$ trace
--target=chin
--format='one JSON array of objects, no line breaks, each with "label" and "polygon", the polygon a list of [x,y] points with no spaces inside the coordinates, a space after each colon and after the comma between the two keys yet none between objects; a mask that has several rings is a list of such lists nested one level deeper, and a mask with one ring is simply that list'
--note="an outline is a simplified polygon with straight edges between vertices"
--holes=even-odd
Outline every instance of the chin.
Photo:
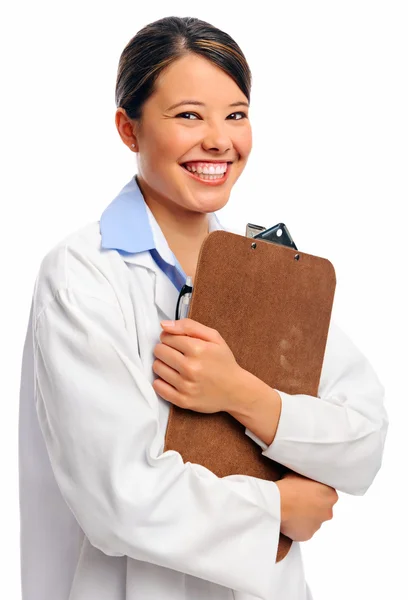
[{"label": "chin", "polygon": [[188,204],[192,205],[190,206],[199,212],[204,213],[210,213],[215,212],[223,208],[228,203],[229,199],[229,194],[222,194],[218,193],[212,197],[195,198],[193,202]]},{"label": "chin", "polygon": [[201,212],[214,212],[224,207],[229,201],[231,190],[230,186],[226,186],[225,189],[213,187],[200,190],[189,188],[187,193],[183,195],[187,202],[186,206],[190,205],[192,208],[194,207]]}]

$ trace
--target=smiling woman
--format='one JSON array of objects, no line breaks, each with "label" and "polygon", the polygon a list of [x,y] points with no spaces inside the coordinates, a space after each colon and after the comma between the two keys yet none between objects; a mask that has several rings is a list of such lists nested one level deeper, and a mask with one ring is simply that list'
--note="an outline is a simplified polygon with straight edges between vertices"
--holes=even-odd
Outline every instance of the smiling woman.
[{"label": "smiling woman", "polygon": [[[117,103],[116,124],[121,138],[137,155],[138,172],[137,182],[145,201],[161,228],[172,251],[183,269],[194,279],[199,250],[208,232],[208,215],[222,208],[228,202],[232,188],[244,169],[252,146],[252,136],[248,113],[250,97],[251,75],[243,53],[230,36],[199,20],[170,18],[149,25],[130,41],[120,58],[117,82],[116,99]],[[151,44],[155,36],[159,36],[162,44]]]},{"label": "smiling woman", "polygon": [[[198,19],[171,17],[149,24],[132,38],[120,57],[117,80],[115,122],[122,142],[136,154],[137,172],[101,214],[101,218],[66,237],[44,256],[36,282],[22,368],[20,428],[20,487],[22,579],[22,600],[256,600],[305,600],[311,597],[304,576],[299,542],[310,538],[331,515],[338,489],[359,495],[369,486],[380,465],[386,427],[381,387],[365,358],[336,327],[330,331],[319,397],[289,395],[271,388],[238,365],[230,348],[218,332],[190,319],[172,322],[179,293],[189,276],[194,278],[200,247],[210,231],[223,228],[214,214],[228,202],[231,190],[245,168],[252,145],[249,113],[251,74],[241,49],[229,35]],[[276,483],[242,475],[219,478],[200,465],[185,463],[175,451],[163,452],[170,404],[204,413],[226,411],[243,424],[260,453],[297,471]],[[280,530],[295,541],[283,561],[275,563]]]}]

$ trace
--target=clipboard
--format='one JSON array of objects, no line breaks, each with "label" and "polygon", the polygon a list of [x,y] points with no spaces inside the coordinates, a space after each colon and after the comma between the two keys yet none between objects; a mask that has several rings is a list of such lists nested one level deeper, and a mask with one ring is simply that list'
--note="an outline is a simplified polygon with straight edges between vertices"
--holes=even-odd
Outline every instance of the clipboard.
[{"label": "clipboard", "polygon": [[[189,317],[218,331],[231,349],[238,364],[275,389],[291,394],[304,394],[317,396],[334,298],[336,279],[334,267],[329,260],[265,241],[256,240],[223,230],[210,232],[201,247],[190,308]],[[278,481],[288,469],[263,456],[258,445],[245,434],[245,427],[227,413],[204,414],[171,405],[165,440],[164,451],[174,450],[180,453],[184,461],[203,465],[219,477],[242,474],[272,481]],[[289,551],[292,541],[281,533],[276,560],[281,561]]]}]

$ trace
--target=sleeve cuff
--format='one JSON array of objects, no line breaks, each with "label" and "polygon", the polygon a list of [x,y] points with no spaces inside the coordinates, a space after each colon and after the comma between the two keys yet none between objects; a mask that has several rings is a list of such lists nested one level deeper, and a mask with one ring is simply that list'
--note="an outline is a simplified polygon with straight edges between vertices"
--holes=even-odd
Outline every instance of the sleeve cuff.
[{"label": "sleeve cuff", "polygon": [[250,438],[257,444],[262,448],[262,451],[265,451],[268,447],[262,440],[251,431],[247,428],[245,430],[246,435]]},{"label": "sleeve cuff", "polygon": [[[336,408],[341,412],[341,407],[334,407],[328,403],[324,407],[320,398],[312,396],[300,394],[293,395],[279,391],[282,402],[281,414],[274,440],[263,452],[264,456],[304,475],[320,481],[324,481],[321,475],[321,452],[323,447],[332,449],[335,438],[335,432],[327,427],[328,419],[324,419],[326,409],[332,411]],[[341,415],[339,415],[339,429],[341,421]],[[327,455],[327,462],[329,465],[330,461]],[[301,446],[302,451],[298,452]]]},{"label": "sleeve cuff", "polygon": [[303,395],[292,395],[276,390],[280,394],[282,403],[279,422],[273,442],[268,446],[257,436],[246,427],[245,433],[249,437],[262,449],[262,453],[267,457],[282,464],[290,463],[291,451],[293,452],[292,442],[297,441],[305,442],[307,437],[304,432],[313,428],[313,411],[311,411]]}]

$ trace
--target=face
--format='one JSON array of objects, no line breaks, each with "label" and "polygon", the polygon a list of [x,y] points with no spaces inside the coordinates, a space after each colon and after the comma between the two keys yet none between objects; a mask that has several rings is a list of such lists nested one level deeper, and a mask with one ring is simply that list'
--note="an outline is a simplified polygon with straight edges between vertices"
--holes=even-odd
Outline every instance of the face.
[{"label": "face", "polygon": [[157,81],[153,95],[144,104],[141,122],[132,121],[132,132],[136,139],[130,140],[136,144],[139,179],[143,191],[156,201],[168,205],[171,201],[174,210],[205,213],[216,211],[223,207],[228,201],[232,187],[244,169],[252,147],[252,137],[248,114],[248,101],[232,78],[207,60],[193,53],[179,59],[162,72]]}]

